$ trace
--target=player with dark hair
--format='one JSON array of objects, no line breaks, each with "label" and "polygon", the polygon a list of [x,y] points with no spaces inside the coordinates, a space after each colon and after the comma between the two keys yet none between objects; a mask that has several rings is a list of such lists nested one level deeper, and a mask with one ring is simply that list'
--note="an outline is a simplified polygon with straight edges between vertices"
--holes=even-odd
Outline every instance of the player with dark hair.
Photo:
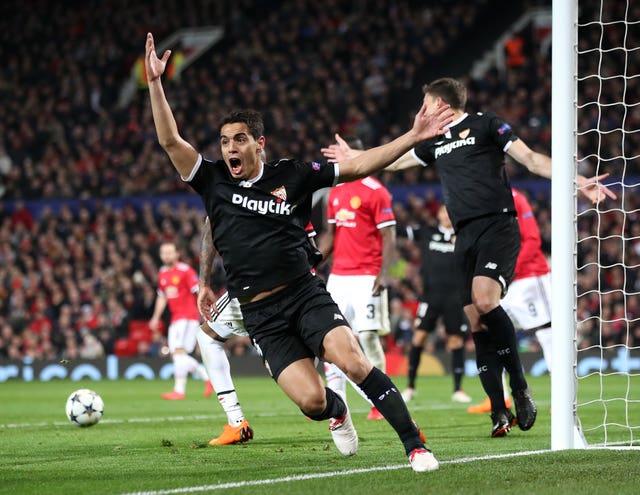
[{"label": "player with dark hair", "polygon": [[[457,235],[455,251],[462,274],[462,294],[465,311],[470,322],[480,379],[491,402],[492,437],[504,436],[516,422],[522,430],[529,430],[535,422],[537,411],[521,365],[513,323],[499,303],[512,278],[520,246],[520,238],[513,199],[505,169],[504,154],[508,155],[534,173],[551,179],[551,159],[546,155],[533,151],[515,135],[510,125],[493,113],[468,114],[464,111],[467,95],[465,86],[453,78],[441,78],[423,87],[426,110],[430,114],[448,105],[454,110],[454,121],[447,126],[446,134],[424,140],[391,165],[387,170],[400,170],[420,165],[436,165],[442,185],[444,200]],[[599,181],[608,175],[604,174],[588,179],[579,175],[576,180],[580,189],[591,201],[597,202],[608,196],[615,198],[614,194]],[[361,151],[352,149],[337,135],[338,143],[322,150],[327,158],[338,161],[360,155]],[[505,405],[501,377],[503,367],[508,371],[517,417]]]},{"label": "player with dark hair", "polygon": [[446,341],[447,349],[451,351],[451,362],[454,386],[452,400],[456,402],[469,403],[472,399],[462,390],[462,379],[464,375],[464,344],[470,327],[464,312],[460,295],[458,280],[454,275],[457,271],[456,260],[454,255],[455,233],[445,206],[440,204],[437,214],[438,222],[437,226],[422,226],[418,229],[411,229],[411,235],[419,244],[421,251],[421,275],[423,288],[418,309],[418,317],[409,354],[408,385],[402,394],[406,402],[412,400],[415,394],[417,372],[428,333],[433,332],[439,319],[443,321],[447,336]]},{"label": "player with dark hair", "polygon": [[[366,177],[355,181],[339,184],[329,192],[327,208],[327,227],[320,241],[319,248],[325,260],[333,254],[332,270],[327,280],[327,289],[357,334],[364,353],[374,366],[386,372],[386,360],[380,337],[390,333],[387,287],[387,273],[395,248],[395,227],[396,223],[391,204],[391,194],[375,177]],[[344,375],[333,364],[325,363],[325,374],[328,387],[346,397],[346,383]],[[346,138],[352,148],[363,149],[362,143],[358,137]],[[373,406],[366,418],[372,420],[385,419]]]},{"label": "player with dark hair", "polygon": [[439,468],[439,463],[426,446],[397,389],[388,377],[366,359],[344,317],[319,278],[311,273],[305,228],[310,216],[312,195],[315,190],[369,175],[389,164],[423,140],[441,134],[445,125],[451,121],[451,112],[446,105],[426,116],[426,106],[421,106],[410,131],[386,145],[364,152],[362,156],[339,163],[308,163],[286,159],[264,162],[259,158],[265,144],[260,113],[251,110],[235,111],[223,119],[220,128],[222,159],[214,162],[204,159],[180,134],[160,81],[171,51],[158,58],[151,33],[147,34],[145,62],[153,117],[159,141],[179,173],[201,196],[210,219],[215,246],[223,261],[227,276],[229,295],[239,299],[246,328],[276,382],[311,420],[330,420],[330,429],[335,445],[344,456],[356,454],[358,438],[347,407],[338,394],[325,387],[313,363],[316,356],[337,365],[350,379],[360,387],[397,432],[414,471],[431,471]]}]

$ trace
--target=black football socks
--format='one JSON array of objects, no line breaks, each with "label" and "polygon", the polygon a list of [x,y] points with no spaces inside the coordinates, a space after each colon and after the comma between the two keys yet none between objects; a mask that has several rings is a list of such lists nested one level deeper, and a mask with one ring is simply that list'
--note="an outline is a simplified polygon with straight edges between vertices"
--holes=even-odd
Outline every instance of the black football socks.
[{"label": "black football socks", "polygon": [[423,351],[422,346],[418,346],[412,345],[409,352],[408,382],[408,388],[415,388],[415,383],[417,372],[420,362],[421,355]]},{"label": "black football socks", "polygon": [[501,374],[502,374],[502,365],[499,360],[493,340],[487,331],[479,331],[472,334],[476,350],[476,360],[480,380],[485,391],[490,399],[493,410],[500,410],[505,408]]},{"label": "black football socks", "polygon": [[378,369],[374,367],[362,383],[358,385],[372,402],[373,404],[395,430],[400,438],[408,456],[415,448],[424,448],[424,444],[420,438],[419,432],[409,413],[405,403],[396,387],[387,375]]},{"label": "black football socks", "polygon": [[324,411],[315,415],[301,410],[307,417],[315,421],[320,421],[332,418],[341,418],[347,413],[347,406],[341,397],[335,392],[332,389],[325,387],[327,405]]},{"label": "black football socks", "polygon": [[514,327],[512,322],[502,307],[498,306],[488,313],[485,314],[480,317],[481,322],[487,326],[489,332],[493,339],[498,357],[503,366],[509,374],[510,380],[510,384],[512,391],[517,391],[526,389],[527,385],[518,350],[517,340]]}]

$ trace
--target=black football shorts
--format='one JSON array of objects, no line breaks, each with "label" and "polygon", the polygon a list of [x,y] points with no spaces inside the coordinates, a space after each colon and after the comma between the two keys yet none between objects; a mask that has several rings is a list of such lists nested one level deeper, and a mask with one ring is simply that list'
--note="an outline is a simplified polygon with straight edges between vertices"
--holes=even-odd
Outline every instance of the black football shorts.
[{"label": "black football shorts", "polygon": [[437,321],[441,316],[445,327],[445,331],[447,335],[464,335],[470,327],[463,308],[460,298],[453,294],[441,293],[434,293],[423,297],[420,302],[418,308],[416,324],[416,329],[431,332],[435,330]]},{"label": "black football shorts", "polygon": [[256,348],[261,355],[267,369],[276,381],[283,370],[295,361],[306,358],[322,357],[323,352],[322,343],[327,333],[334,328],[341,325],[350,326],[325,288],[324,281],[310,273],[299,278],[283,289],[261,300],[241,305],[245,327]]},{"label": "black football shorts", "polygon": [[455,253],[459,264],[462,268],[461,273],[462,301],[465,306],[472,303],[471,295],[472,283],[474,276],[486,276],[499,282],[505,295],[509,284],[512,280],[520,247],[520,233],[516,216],[509,214],[497,214],[470,220],[457,230]]}]

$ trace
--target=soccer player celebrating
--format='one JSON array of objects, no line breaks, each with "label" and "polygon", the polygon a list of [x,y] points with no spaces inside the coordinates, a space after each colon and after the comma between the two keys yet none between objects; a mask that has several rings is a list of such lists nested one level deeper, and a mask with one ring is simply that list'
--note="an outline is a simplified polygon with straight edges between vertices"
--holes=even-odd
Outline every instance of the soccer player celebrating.
[{"label": "soccer player celebrating", "polygon": [[148,324],[152,331],[158,331],[160,318],[168,304],[171,315],[171,322],[168,329],[168,344],[174,365],[174,390],[161,395],[164,400],[183,400],[186,396],[186,386],[188,373],[197,373],[206,381],[205,396],[209,396],[212,392],[211,385],[201,364],[194,358],[190,354],[194,351],[196,343],[196,335],[199,325],[199,317],[196,301],[196,293],[198,289],[198,276],[193,268],[179,260],[178,252],[176,246],[173,242],[163,242],[160,246],[160,257],[164,266],[160,269],[158,277],[158,292],[152,317]]},{"label": "soccer player celebrating", "polygon": [[314,356],[333,363],[361,388],[399,435],[414,472],[438,470],[439,463],[426,446],[397,389],[388,377],[366,359],[339,309],[326,290],[322,281],[311,273],[305,228],[310,216],[312,195],[315,190],[369,175],[391,163],[420,142],[443,132],[443,126],[451,121],[451,113],[446,105],[428,115],[423,104],[408,132],[386,145],[364,152],[362,156],[334,164],[281,159],[265,163],[259,158],[266,141],[261,115],[253,110],[235,111],[223,118],[220,129],[221,160],[214,162],[204,159],[180,134],[160,81],[170,54],[168,49],[160,59],[155,52],[153,37],[150,32],[147,36],[145,62],[152,112],[159,141],[179,173],[201,196],[210,220],[216,250],[222,257],[227,275],[229,295],[239,299],[246,329],[276,382],[306,416],[314,420],[330,420],[330,429],[335,445],[343,455],[354,455],[358,448],[358,438],[347,407],[338,394],[325,387],[314,365]]},{"label": "soccer player celebrating", "polygon": [[[355,181],[341,184],[331,189],[328,197],[327,216],[327,229],[318,246],[325,260],[333,253],[332,269],[327,281],[327,289],[357,334],[365,354],[374,366],[386,372],[386,361],[380,337],[390,332],[387,289],[387,272],[395,248],[395,219],[391,205],[391,195],[379,181],[372,177],[366,177]],[[328,386],[345,397],[345,377],[333,364],[325,363],[325,374]],[[385,419],[373,405],[366,419],[374,420]],[[363,149],[360,139],[352,138],[349,146],[358,149]]]},{"label": "soccer player celebrating", "polygon": [[421,251],[421,273],[423,289],[418,310],[418,319],[412,340],[412,344],[409,354],[408,387],[401,393],[406,402],[412,400],[415,394],[416,376],[427,335],[435,330],[438,319],[442,318],[447,336],[446,345],[451,352],[451,363],[454,383],[452,401],[466,403],[472,400],[461,387],[464,372],[464,345],[467,335],[469,324],[464,312],[460,295],[458,280],[454,275],[457,269],[454,253],[455,234],[445,206],[441,205],[437,211],[438,225],[421,227],[410,231],[419,243]]},{"label": "soccer player celebrating", "polygon": [[[512,195],[504,164],[505,153],[534,173],[551,179],[551,158],[533,151],[515,135],[510,125],[492,113],[470,115],[464,111],[467,95],[465,86],[455,79],[441,78],[423,87],[426,111],[429,115],[448,105],[454,110],[454,121],[448,125],[445,134],[424,140],[393,163],[388,169],[399,170],[421,165],[435,164],[442,184],[444,200],[457,235],[455,251],[462,274],[462,295],[465,312],[470,322],[481,383],[491,402],[492,437],[504,436],[516,422],[522,430],[529,430],[535,422],[537,411],[521,365],[513,323],[500,304],[500,299],[512,279],[520,244],[518,227]],[[596,203],[608,196],[615,198],[615,194],[598,182],[608,175],[604,174],[590,179],[578,175],[577,181],[580,191]],[[328,159],[340,161],[358,156],[362,151],[352,149],[337,135],[338,143],[322,150]],[[505,403],[500,375],[503,368],[507,370],[515,403],[517,419]]]}]

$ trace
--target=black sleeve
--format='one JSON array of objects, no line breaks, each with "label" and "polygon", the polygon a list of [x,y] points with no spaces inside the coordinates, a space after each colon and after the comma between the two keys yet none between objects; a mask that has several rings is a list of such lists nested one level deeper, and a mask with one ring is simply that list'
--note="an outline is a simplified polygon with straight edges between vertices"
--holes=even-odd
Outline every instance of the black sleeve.
[{"label": "black sleeve", "polygon": [[490,137],[500,149],[504,150],[508,143],[512,142],[518,139],[518,138],[509,124],[493,113],[486,113],[487,120],[488,132]]},{"label": "black sleeve", "polygon": [[417,159],[423,163],[420,163],[424,166],[433,164],[435,160],[432,150],[433,140],[429,139],[421,142],[412,150]]},{"label": "black sleeve", "polygon": [[337,183],[339,166],[334,163],[324,162],[301,162],[295,161],[294,165],[307,187],[308,190],[313,191],[333,186]]},{"label": "black sleeve", "polygon": [[213,177],[214,165],[210,160],[205,159],[200,155],[199,159],[194,168],[194,169],[189,177],[182,179],[186,182],[200,195],[204,196],[207,190],[207,186],[211,181]]}]

